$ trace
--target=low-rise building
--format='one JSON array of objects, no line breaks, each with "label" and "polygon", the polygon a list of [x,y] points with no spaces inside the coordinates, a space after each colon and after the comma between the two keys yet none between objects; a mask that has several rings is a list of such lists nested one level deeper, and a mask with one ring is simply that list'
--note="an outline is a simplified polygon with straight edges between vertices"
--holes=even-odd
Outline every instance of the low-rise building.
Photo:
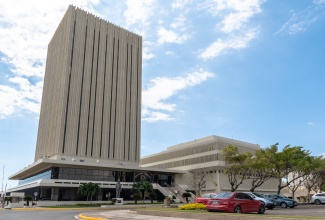
[{"label": "low-rise building", "polygon": [[[190,172],[186,174],[175,174],[175,183],[183,189],[195,191],[195,187],[191,184],[193,177],[197,171],[204,171],[209,174],[208,178],[203,189],[204,192],[214,192],[229,191],[231,190],[227,175],[223,173],[225,163],[221,153],[222,149],[232,144],[238,148],[239,153],[250,152],[254,154],[256,150],[260,149],[259,145],[222,137],[218,136],[211,136],[207,137],[172,146],[168,147],[165,151],[140,158],[140,167],[167,169],[165,170],[182,170]],[[262,193],[275,193],[277,184],[276,179],[270,179],[261,186],[255,190]],[[238,191],[250,191],[251,187],[250,179],[243,181],[243,184],[239,186]]]}]

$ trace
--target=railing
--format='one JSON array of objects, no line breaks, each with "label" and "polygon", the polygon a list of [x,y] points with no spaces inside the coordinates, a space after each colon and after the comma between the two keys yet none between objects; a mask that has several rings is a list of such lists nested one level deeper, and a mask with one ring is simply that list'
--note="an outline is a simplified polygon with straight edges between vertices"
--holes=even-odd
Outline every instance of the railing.
[{"label": "railing", "polygon": [[166,196],[170,195],[166,189],[158,184],[156,184],[157,189],[165,196]]}]

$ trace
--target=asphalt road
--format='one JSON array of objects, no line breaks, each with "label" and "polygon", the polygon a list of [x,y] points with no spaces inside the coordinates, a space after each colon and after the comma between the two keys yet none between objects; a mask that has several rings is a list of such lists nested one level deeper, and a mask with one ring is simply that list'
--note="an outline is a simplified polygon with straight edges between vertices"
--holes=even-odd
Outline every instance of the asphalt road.
[{"label": "asphalt road", "polygon": [[[34,209],[26,210],[10,210],[0,209],[0,220],[76,220],[75,216],[81,213],[86,213],[85,216],[92,216],[92,212],[94,214],[101,212],[101,213],[105,212],[107,215],[107,217],[114,217],[115,220],[122,220],[139,219],[143,220],[146,219],[150,220],[175,219],[175,218],[154,217],[146,216],[140,216],[132,212],[128,212],[128,210],[114,210],[110,211],[106,210],[100,211],[96,210],[32,210]],[[289,208],[284,209],[277,207],[272,210],[266,210],[265,215],[287,215],[291,217],[296,216],[305,216],[324,217],[325,220],[325,205],[302,205],[294,208],[293,209]],[[261,218],[261,215],[251,214],[252,216],[255,215]]]},{"label": "asphalt road", "polygon": [[293,208],[282,208],[277,206],[277,207],[272,210],[269,210],[267,209],[265,214],[268,215],[270,214],[275,215],[280,215],[299,216],[305,216],[324,217],[325,220],[325,205],[300,205]]},{"label": "asphalt road", "polygon": [[88,211],[72,210],[59,210],[55,211],[35,210],[29,210],[25,211],[21,210],[6,210],[2,209],[1,211],[0,209],[0,220],[75,220],[74,216],[78,215],[82,212],[86,213]]}]

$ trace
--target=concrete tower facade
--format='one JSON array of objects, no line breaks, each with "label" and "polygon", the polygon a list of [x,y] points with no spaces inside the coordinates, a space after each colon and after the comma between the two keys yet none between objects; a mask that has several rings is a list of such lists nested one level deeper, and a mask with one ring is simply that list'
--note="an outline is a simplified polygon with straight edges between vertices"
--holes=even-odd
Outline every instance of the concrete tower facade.
[{"label": "concrete tower facade", "polygon": [[35,161],[42,158],[58,158],[63,155],[73,157],[101,159],[116,161],[125,161],[138,163],[140,154],[141,80],[142,65],[142,37],[77,8],[70,5],[48,46],[48,50],[38,133],[35,157]]}]

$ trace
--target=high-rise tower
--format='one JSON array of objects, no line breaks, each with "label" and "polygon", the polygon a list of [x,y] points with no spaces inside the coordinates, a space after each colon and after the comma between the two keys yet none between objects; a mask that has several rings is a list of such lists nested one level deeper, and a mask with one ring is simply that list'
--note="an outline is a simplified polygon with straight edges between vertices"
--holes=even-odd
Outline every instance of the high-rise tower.
[{"label": "high-rise tower", "polygon": [[117,161],[125,161],[138,163],[140,151],[141,85],[142,57],[142,37],[70,5],[48,46],[48,50],[39,125],[35,157],[35,161],[45,157],[57,158],[63,155],[75,157],[97,158]]}]

